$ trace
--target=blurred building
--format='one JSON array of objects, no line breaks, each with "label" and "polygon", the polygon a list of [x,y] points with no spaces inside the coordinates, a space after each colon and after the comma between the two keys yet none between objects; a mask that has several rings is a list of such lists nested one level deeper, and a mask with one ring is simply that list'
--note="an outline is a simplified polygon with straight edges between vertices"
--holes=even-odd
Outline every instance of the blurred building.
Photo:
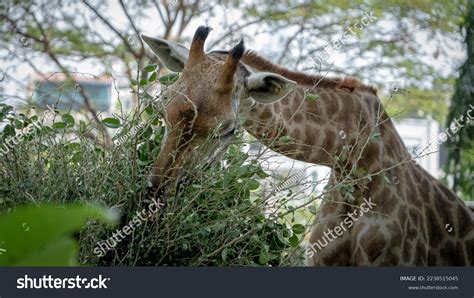
[{"label": "blurred building", "polygon": [[396,128],[408,150],[421,166],[437,179],[442,173],[440,166],[441,160],[444,160],[444,151],[436,150],[428,150],[430,146],[429,142],[435,138],[440,134],[440,126],[438,122],[432,119],[407,118],[397,122],[394,122]]},{"label": "blurred building", "polygon": [[73,75],[74,79],[78,84],[71,83],[63,73],[54,73],[56,74],[41,75],[37,74],[34,76],[30,86],[30,94],[32,94],[32,100],[34,104],[45,107],[46,105],[51,106],[55,105],[58,110],[67,110],[71,109],[76,111],[86,109],[83,93],[89,98],[91,107],[98,112],[110,112],[112,108],[113,91],[112,84],[112,78],[108,76],[93,77],[82,75]]}]

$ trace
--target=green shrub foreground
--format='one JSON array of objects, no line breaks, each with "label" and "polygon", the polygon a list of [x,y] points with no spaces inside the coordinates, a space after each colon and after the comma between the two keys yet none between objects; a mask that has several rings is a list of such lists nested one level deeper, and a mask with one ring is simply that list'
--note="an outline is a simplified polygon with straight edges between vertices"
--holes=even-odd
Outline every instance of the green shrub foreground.
[{"label": "green shrub foreground", "polygon": [[[305,233],[305,226],[295,222],[294,210],[282,203],[276,203],[261,191],[260,181],[267,176],[258,163],[240,149],[244,142],[239,136],[224,154],[221,162],[195,169],[190,173],[193,178],[155,214],[145,220],[129,235],[125,237],[101,257],[94,250],[98,244],[112,237],[115,231],[132,222],[134,217],[152,201],[146,196],[147,176],[151,164],[159,152],[164,132],[155,98],[144,92],[140,92],[140,108],[126,116],[102,119],[102,124],[114,132],[117,145],[103,146],[100,131],[93,121],[79,120],[77,115],[66,111],[45,112],[31,107],[20,114],[7,104],[0,104],[0,120],[8,124],[0,134],[0,146],[17,137],[16,144],[0,157],[0,216],[5,216],[21,206],[51,204],[62,206],[72,203],[87,205],[97,205],[117,211],[120,215],[120,222],[113,228],[95,220],[89,220],[75,236],[79,243],[78,263],[86,265],[115,266],[260,266],[303,265],[303,250],[300,245]],[[58,220],[58,226],[67,224]],[[24,134],[18,137],[22,129]]]}]

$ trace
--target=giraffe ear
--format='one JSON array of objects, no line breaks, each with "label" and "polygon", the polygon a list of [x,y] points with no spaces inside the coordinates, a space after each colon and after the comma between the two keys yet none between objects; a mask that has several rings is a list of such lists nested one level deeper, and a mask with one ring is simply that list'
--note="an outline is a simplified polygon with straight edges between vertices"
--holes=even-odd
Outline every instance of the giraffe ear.
[{"label": "giraffe ear", "polygon": [[263,72],[259,72],[257,73],[253,73],[247,77],[247,90],[250,97],[259,102],[264,103],[269,103],[277,101],[285,96],[293,90],[296,86],[296,82],[287,79],[282,76],[273,73]]},{"label": "giraffe ear", "polygon": [[147,43],[163,65],[170,70],[176,72],[181,72],[187,62],[189,54],[189,49],[182,45],[175,42],[157,38],[150,37],[145,35],[141,34],[141,38]]}]

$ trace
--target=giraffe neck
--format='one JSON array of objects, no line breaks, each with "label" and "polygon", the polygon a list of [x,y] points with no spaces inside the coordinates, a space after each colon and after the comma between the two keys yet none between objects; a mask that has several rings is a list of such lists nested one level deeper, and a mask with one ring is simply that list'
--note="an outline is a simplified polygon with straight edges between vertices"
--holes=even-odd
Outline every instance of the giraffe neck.
[{"label": "giraffe neck", "polygon": [[[261,104],[248,100],[241,102],[240,113],[245,117],[244,128],[270,148],[293,159],[332,167],[332,174],[311,237],[310,243],[321,243],[327,229],[336,226],[366,198],[370,198],[375,207],[355,223],[353,229],[354,233],[346,233],[326,247],[311,260],[312,264],[325,265],[464,265],[474,263],[474,214],[454,193],[416,164],[412,160],[393,124],[385,112],[377,96],[368,92],[350,92],[325,88],[314,89],[310,92],[319,96],[316,100],[304,99],[304,90],[300,88],[281,100],[272,104]],[[355,184],[349,205],[343,188],[336,187],[345,184],[344,176],[361,176],[374,173],[372,180],[354,179],[365,182]],[[292,143],[278,142],[283,135],[292,138]],[[344,155],[344,146],[352,146],[349,155]],[[365,169],[354,174],[347,169]],[[340,164],[345,157],[348,162]]]},{"label": "giraffe neck", "polygon": [[314,88],[310,90],[300,87],[279,101],[269,104],[264,104],[248,99],[241,103],[240,111],[245,119],[244,128],[268,147],[288,157],[298,160],[331,167],[337,171],[342,171],[355,166],[363,168],[365,172],[374,173],[381,170],[388,165],[410,161],[410,157],[402,141],[384,110],[377,96],[369,92],[350,92],[345,90],[324,88]]}]

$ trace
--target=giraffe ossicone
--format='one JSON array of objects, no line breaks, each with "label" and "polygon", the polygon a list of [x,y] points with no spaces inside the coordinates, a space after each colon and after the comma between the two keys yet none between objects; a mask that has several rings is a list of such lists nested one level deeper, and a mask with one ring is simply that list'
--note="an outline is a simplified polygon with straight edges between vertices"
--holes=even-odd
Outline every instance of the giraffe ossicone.
[{"label": "giraffe ossicone", "polygon": [[[246,51],[242,41],[229,51],[204,52],[204,47],[210,28],[201,26],[196,32],[189,48],[172,41],[142,36],[164,66],[172,71],[181,73],[178,80],[163,91],[167,99],[164,118],[168,129],[160,151],[149,178],[154,191],[165,196],[182,179],[187,167],[197,161],[214,159],[219,151],[227,147],[243,118],[243,128],[273,150],[293,159],[331,167],[332,173],[310,237],[310,243],[315,243],[324,236],[324,232],[337,226],[363,202],[363,198],[372,198],[376,206],[356,222],[350,229],[308,260],[308,265],[355,265],[359,266],[396,265],[474,265],[474,213],[450,190],[415,163],[402,141],[374,89],[353,78],[331,78],[290,70],[274,63],[251,51]],[[351,193],[342,191],[340,184],[350,185]],[[283,136],[290,138],[293,142],[276,142]],[[309,100],[305,98],[308,91],[318,100]],[[450,222],[451,232],[446,229],[446,222]],[[346,194],[354,201],[348,204]],[[217,132],[217,137],[209,137]]]}]

